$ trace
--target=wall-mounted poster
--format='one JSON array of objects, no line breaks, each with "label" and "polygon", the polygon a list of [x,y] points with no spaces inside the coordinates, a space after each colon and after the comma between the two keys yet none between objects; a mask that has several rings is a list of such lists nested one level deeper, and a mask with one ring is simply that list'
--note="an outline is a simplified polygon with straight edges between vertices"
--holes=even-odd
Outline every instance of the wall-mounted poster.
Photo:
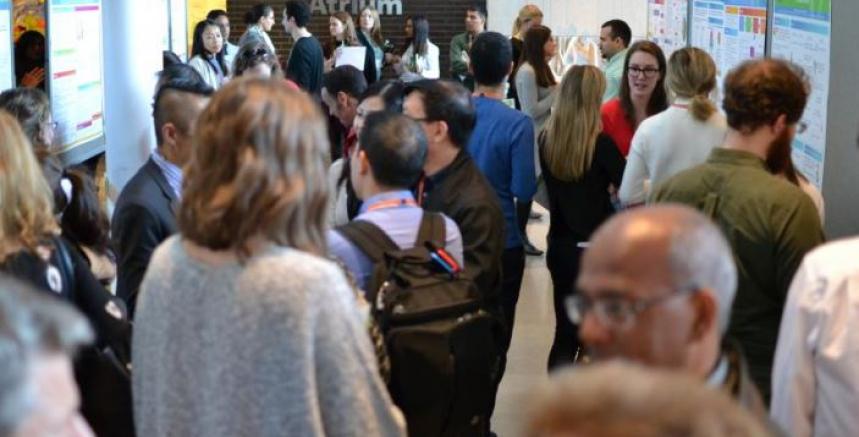
[{"label": "wall-mounted poster", "polygon": [[767,18],[767,0],[695,0],[693,4],[691,38],[691,45],[705,50],[712,56],[717,67],[718,90],[716,98],[720,100],[723,78],[729,70],[746,60],[765,56],[766,48]]},{"label": "wall-mounted poster", "polygon": [[14,39],[17,41],[21,34],[31,30],[36,31],[44,35],[46,30],[45,0],[13,0],[13,25]]},{"label": "wall-mounted poster", "polygon": [[793,145],[793,158],[798,170],[820,189],[822,187],[827,130],[827,114],[830,68],[831,14],[831,0],[775,0],[772,48],[772,56],[787,59],[801,66],[809,77],[811,84],[811,94],[802,120],[807,124],[807,130],[796,135]]},{"label": "wall-mounted poster", "polygon": [[15,87],[15,79],[13,67],[13,49],[12,26],[12,5],[10,0],[0,0],[0,91]]},{"label": "wall-mounted poster", "polygon": [[666,58],[670,56],[674,51],[686,47],[688,42],[688,0],[648,0],[648,31],[647,38],[659,44],[665,53]]},{"label": "wall-mounted poster", "polygon": [[103,144],[103,105],[104,89],[102,67],[102,17],[101,0],[52,0],[49,7],[49,90],[53,116],[58,125],[56,134],[61,153],[67,154],[73,149],[98,143]]}]

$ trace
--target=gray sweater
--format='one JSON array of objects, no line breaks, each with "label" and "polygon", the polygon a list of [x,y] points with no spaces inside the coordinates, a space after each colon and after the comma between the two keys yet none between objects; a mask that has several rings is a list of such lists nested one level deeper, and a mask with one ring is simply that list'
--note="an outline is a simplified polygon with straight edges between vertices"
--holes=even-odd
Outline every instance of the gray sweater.
[{"label": "gray sweater", "polygon": [[233,261],[215,266],[191,258],[177,235],[164,242],[154,253],[139,295],[133,340],[133,398],[137,434],[141,436],[400,436],[404,434],[378,372],[371,345],[358,313],[353,294],[340,269],[326,260],[288,248],[273,248],[252,257],[243,266]]}]

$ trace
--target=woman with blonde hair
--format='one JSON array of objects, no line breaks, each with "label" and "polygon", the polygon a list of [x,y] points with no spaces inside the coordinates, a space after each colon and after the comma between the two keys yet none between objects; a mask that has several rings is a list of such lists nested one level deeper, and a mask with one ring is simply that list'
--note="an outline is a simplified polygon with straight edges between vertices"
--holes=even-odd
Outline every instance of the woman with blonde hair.
[{"label": "woman with blonde hair", "polygon": [[[513,27],[510,40],[513,50],[514,71],[517,70],[520,64],[523,50],[525,35],[532,26],[542,26],[543,14],[539,7],[533,4],[528,4],[521,8],[515,21]],[[513,98],[517,109],[521,108],[515,88],[515,78],[512,74],[509,79],[510,86],[508,92],[508,98]]]},{"label": "woman with blonde hair", "polygon": [[556,328],[548,365],[549,369],[573,362],[579,345],[577,329],[566,316],[564,301],[571,293],[578,274],[579,261],[581,254],[580,243],[588,242],[592,233],[615,211],[609,193],[610,187],[619,185],[624,171],[625,160],[610,137],[602,132],[600,113],[601,102],[606,84],[602,71],[592,66],[574,66],[563,77],[551,115],[539,139],[540,159],[549,199],[550,225],[548,236],[547,265],[553,282]]},{"label": "woman with blonde hair", "polygon": [[[324,50],[325,62],[325,71],[328,72],[339,66],[338,61],[341,48],[346,47],[365,47],[359,37],[353,19],[349,13],[342,11],[337,11],[329,17],[329,29],[331,38]],[[362,70],[366,79],[368,84],[374,83],[378,78],[376,71],[376,65],[375,56],[373,50],[365,48],[364,63]]]},{"label": "woman with blonde hair", "polygon": [[326,259],[327,156],[329,149],[325,121],[312,97],[287,89],[276,81],[249,78],[232,81],[216,94],[197,121],[191,156],[186,168],[182,202],[177,215],[179,233],[164,242],[154,253],[140,290],[133,343],[135,365],[134,408],[138,435],[274,436],[284,434],[307,436],[344,435],[402,436],[402,424],[396,419],[387,390],[380,378],[373,349],[357,308],[356,297],[339,267]]},{"label": "woman with blonde hair", "polygon": [[109,347],[116,357],[109,362],[127,364],[130,328],[122,302],[112,296],[93,275],[86,261],[60,233],[60,228],[53,213],[52,193],[42,173],[30,144],[15,118],[0,109],[0,211],[0,271],[27,282],[39,290],[67,301],[87,316],[97,335],[97,344],[84,350],[76,362],[76,375],[80,386],[84,416],[99,435],[126,435],[131,432],[130,388],[118,369],[102,359],[101,351]]},{"label": "woman with blonde hair", "polygon": [[678,50],[671,55],[667,66],[666,85],[675,100],[668,109],[643,121],[633,137],[629,154],[627,167],[619,192],[620,201],[625,205],[634,205],[644,203],[650,186],[655,186],[679,172],[704,162],[713,148],[722,145],[727,129],[726,121],[709,97],[716,85],[716,66],[709,54],[698,48],[691,47]]},{"label": "woman with blonde hair", "polygon": [[358,38],[368,51],[372,51],[374,56],[376,79],[381,79],[384,65],[391,62],[394,56],[386,53],[392,49],[391,43],[383,37],[379,13],[373,6],[368,4],[360,11],[359,20],[359,28],[357,34]]}]

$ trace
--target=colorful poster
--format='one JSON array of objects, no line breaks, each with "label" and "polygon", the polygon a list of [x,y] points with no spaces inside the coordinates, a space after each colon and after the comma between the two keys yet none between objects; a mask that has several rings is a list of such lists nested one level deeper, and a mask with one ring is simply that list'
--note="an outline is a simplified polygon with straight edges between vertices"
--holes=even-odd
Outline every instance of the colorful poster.
[{"label": "colorful poster", "polygon": [[801,66],[811,81],[811,94],[802,120],[807,126],[806,132],[796,134],[793,145],[793,159],[798,170],[820,189],[822,187],[827,131],[827,113],[830,71],[831,11],[831,0],[775,0],[772,48],[772,57],[787,59]]},{"label": "colorful poster", "polygon": [[648,39],[660,45],[668,58],[676,50],[687,47],[688,23],[688,0],[648,0]]},{"label": "colorful poster", "polygon": [[46,30],[45,13],[45,0],[13,0],[13,5],[14,39],[17,41],[21,34],[32,29],[44,35]]},{"label": "colorful poster", "polygon": [[15,83],[13,67],[13,44],[11,23],[12,11],[12,5],[10,0],[0,0],[0,91],[15,87]]},{"label": "colorful poster", "polygon": [[713,58],[717,66],[720,65],[723,55],[725,39],[724,32],[725,10],[724,0],[695,0],[693,4],[691,38],[691,45],[702,49],[708,52]]},{"label": "colorful poster", "polygon": [[102,13],[100,0],[52,0],[49,9],[49,64],[50,78],[49,87],[53,116],[57,126],[57,142],[61,147],[61,151],[66,151],[103,135],[103,100],[104,88],[102,76]]}]

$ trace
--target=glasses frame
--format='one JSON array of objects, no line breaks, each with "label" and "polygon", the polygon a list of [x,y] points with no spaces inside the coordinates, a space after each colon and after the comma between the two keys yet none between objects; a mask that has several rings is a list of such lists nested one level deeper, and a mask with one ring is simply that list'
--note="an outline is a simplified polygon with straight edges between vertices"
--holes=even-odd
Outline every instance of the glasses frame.
[{"label": "glasses frame", "polygon": [[[678,297],[686,297],[691,296],[698,292],[701,288],[696,285],[688,285],[656,297],[635,299],[618,296],[611,296],[591,298],[578,291],[564,299],[565,311],[569,320],[576,325],[581,325],[589,312],[594,311],[594,316],[601,325],[622,330],[628,329],[635,325],[638,316],[648,309]],[[609,301],[613,303],[624,303],[621,315],[612,316],[606,308]],[[623,320],[616,320],[621,316]]]},{"label": "glasses frame", "polygon": [[627,76],[638,77],[642,74],[645,79],[651,79],[657,76],[662,70],[659,68],[651,69],[653,68],[641,68],[637,66],[630,66],[627,73],[629,75]]}]

